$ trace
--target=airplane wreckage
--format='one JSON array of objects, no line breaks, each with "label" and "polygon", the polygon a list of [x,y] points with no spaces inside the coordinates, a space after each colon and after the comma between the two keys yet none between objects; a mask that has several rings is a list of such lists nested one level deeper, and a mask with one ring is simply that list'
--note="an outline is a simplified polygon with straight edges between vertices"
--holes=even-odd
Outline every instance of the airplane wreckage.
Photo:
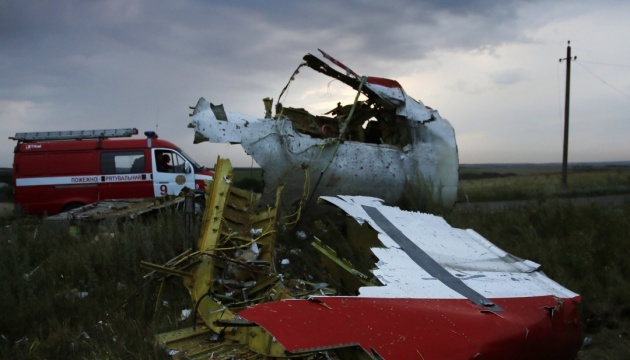
[{"label": "airplane wreckage", "polygon": [[[225,111],[222,105],[214,105],[201,97],[193,110],[188,127],[195,129],[195,143],[203,142],[239,144],[263,169],[264,191],[263,202],[272,204],[275,191],[280,185],[285,185],[282,207],[283,211],[300,204],[308,206],[311,200],[324,195],[360,195],[377,197],[392,205],[398,204],[406,197],[413,197],[414,202],[451,208],[456,200],[458,181],[458,156],[454,129],[437,111],[425,106],[421,101],[410,98],[397,81],[378,77],[360,76],[346,66],[322,51],[325,57],[345,70],[346,74],[337,71],[312,54],[306,55],[279,96],[280,100],[303,65],[352,87],[357,93],[353,104],[339,105],[324,115],[312,115],[304,109],[287,107],[278,102],[275,107],[276,115],[272,118],[273,99],[265,98],[265,118],[257,118],[243,114]],[[360,101],[360,94],[367,98]]]},{"label": "airplane wreckage", "polygon": [[512,256],[494,245],[474,231],[452,228],[440,217],[385,205],[379,198],[361,196],[324,196],[319,199],[331,209],[327,216],[313,222],[308,232],[289,233],[280,230],[277,204],[282,194],[279,188],[276,206],[259,207],[261,194],[234,187],[230,160],[219,159],[212,184],[207,190],[207,204],[197,245],[164,265],[144,263],[145,268],[182,278],[194,304],[191,327],[155,335],[156,341],[175,359],[531,359],[574,359],[582,343],[578,306],[581,297],[545,276],[537,263]]},{"label": "airplane wreckage", "polygon": [[[449,208],[457,198],[458,158],[453,127],[435,111],[408,96],[396,81],[372,77],[362,77],[323,52],[324,56],[347,72],[343,75],[309,53],[302,64],[347,84],[358,92],[354,103],[331,110],[332,117],[311,115],[304,110],[276,105],[276,117],[271,116],[271,101],[266,101],[266,117],[261,119],[225,111],[201,98],[191,114],[190,125],[196,132],[196,141],[240,143],[264,170],[265,190],[261,193],[235,187],[230,160],[218,158],[212,183],[206,189],[206,204],[197,245],[163,265],[143,262],[143,267],[171,276],[181,277],[193,301],[191,326],[156,335],[156,341],[175,359],[517,359],[574,359],[583,342],[578,311],[580,296],[548,278],[536,263],[509,255],[474,231],[453,228],[438,216],[401,209],[400,204],[407,191],[421,196],[421,200]],[[295,205],[309,221],[299,228],[294,217],[280,215]],[[317,200],[317,212],[307,206],[311,199]],[[368,98],[358,102],[360,92]]]}]

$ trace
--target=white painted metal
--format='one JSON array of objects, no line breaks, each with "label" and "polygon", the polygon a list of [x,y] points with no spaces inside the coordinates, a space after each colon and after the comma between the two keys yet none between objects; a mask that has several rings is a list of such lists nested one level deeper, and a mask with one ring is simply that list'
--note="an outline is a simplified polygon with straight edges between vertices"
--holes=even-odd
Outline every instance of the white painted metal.
[{"label": "white painted metal", "polygon": [[379,233],[379,238],[385,248],[371,248],[379,260],[377,267],[373,272],[385,286],[377,287],[361,287],[360,297],[380,297],[442,299],[462,299],[462,295],[435,278],[411,259],[389,235],[384,232],[366,212],[362,206],[374,207],[419,248],[455,277],[462,281],[465,285],[487,298],[515,298],[552,295],[561,298],[571,298],[579,296],[547,277],[540,269],[540,265],[532,261],[520,259],[505,252],[474,231],[453,228],[443,218],[428,214],[407,211],[384,205],[380,199],[361,196],[321,197],[321,199],[340,208],[360,223],[366,222]]},{"label": "white painted metal", "polygon": [[457,194],[459,162],[454,130],[449,122],[436,111],[427,107],[421,102],[410,97],[396,81],[377,77],[361,77],[345,65],[320,50],[324,57],[345,71],[346,75],[337,72],[311,54],[306,55],[304,64],[321,73],[340,80],[366,96],[381,113],[375,119],[379,125],[391,126],[394,121],[398,129],[408,131],[406,135],[392,142],[396,145],[361,142],[346,138],[346,117],[336,119],[342,132],[341,138],[311,136],[294,130],[293,123],[278,113],[279,119],[259,119],[233,112],[224,113],[221,107],[216,115],[206,99],[200,98],[194,110],[188,126],[195,129],[195,142],[208,141],[216,143],[240,143],[244,149],[263,168],[266,194],[263,198],[263,202],[271,203],[270,194],[275,194],[275,188],[281,184],[285,185],[282,204],[285,208],[306,197],[313,199],[323,195],[366,195],[378,197],[390,204],[399,204],[402,198],[413,198],[416,204],[429,203],[449,208],[455,203]]},{"label": "white painted metal", "polygon": [[[227,121],[217,119],[206,99],[200,97],[188,126],[195,129],[197,141],[209,141],[215,143],[240,143],[244,149],[264,170],[265,188],[272,189],[281,184],[285,184],[284,193],[290,203],[297,201],[304,191],[306,179],[310,177],[310,183],[305,187],[316,191],[314,196],[341,194],[354,195],[364,194],[384,199],[387,203],[396,204],[411,188],[427,194],[435,203],[450,207],[456,200],[458,180],[458,158],[454,130],[448,121],[440,117],[437,111],[427,109],[418,102],[400,109],[407,115],[422,113],[422,118],[412,122],[412,138],[416,140],[404,149],[391,145],[346,141],[339,144],[330,138],[317,138],[295,131],[290,120],[259,119],[239,113],[227,112]],[[420,123],[427,117],[433,116],[435,121]],[[320,187],[314,188],[321,173]],[[297,199],[290,194],[297,195]]]}]

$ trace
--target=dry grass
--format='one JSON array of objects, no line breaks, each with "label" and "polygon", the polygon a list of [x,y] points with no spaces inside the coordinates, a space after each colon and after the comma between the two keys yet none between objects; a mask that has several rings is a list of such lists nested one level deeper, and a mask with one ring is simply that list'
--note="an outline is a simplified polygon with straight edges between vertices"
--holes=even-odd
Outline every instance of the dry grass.
[{"label": "dry grass", "polygon": [[180,251],[183,239],[182,220],[177,213],[163,213],[154,218],[100,227],[84,224],[78,236],[72,236],[66,224],[45,222],[39,219],[19,218],[3,230],[0,246],[0,306],[2,313],[0,320],[0,359],[89,359],[100,358],[123,359],[153,359],[166,358],[163,352],[153,345],[152,336],[156,331],[175,327],[182,308],[190,307],[189,298],[179,283],[167,279],[159,297],[160,279],[144,278],[146,272],[139,267],[140,259],[162,264]]}]

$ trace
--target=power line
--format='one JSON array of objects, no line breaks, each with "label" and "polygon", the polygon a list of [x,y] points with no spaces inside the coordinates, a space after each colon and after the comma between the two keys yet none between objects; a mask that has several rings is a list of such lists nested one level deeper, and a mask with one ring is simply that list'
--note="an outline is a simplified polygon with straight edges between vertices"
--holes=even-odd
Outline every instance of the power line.
[{"label": "power line", "polygon": [[581,62],[584,62],[592,64],[600,65],[617,67],[621,67],[630,68],[630,65],[618,64],[606,63],[600,62],[586,61],[581,59]]},{"label": "power line", "polygon": [[599,80],[604,84],[612,89],[629,98],[630,98],[630,94],[628,94],[621,90],[613,86],[597,75],[592,71],[585,66],[583,65],[582,60],[581,62],[577,62],[577,64],[581,66],[583,68],[593,76]]}]

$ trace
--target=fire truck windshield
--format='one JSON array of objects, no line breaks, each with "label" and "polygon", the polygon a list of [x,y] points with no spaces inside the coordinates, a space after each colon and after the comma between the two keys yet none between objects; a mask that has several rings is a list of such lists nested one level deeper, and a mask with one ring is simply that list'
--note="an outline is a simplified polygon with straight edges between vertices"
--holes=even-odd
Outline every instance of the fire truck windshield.
[{"label": "fire truck windshield", "polygon": [[194,168],[195,172],[200,171],[205,171],[208,169],[207,168],[197,162],[189,155],[180,148],[176,149],[186,158],[186,160],[190,162]]}]

